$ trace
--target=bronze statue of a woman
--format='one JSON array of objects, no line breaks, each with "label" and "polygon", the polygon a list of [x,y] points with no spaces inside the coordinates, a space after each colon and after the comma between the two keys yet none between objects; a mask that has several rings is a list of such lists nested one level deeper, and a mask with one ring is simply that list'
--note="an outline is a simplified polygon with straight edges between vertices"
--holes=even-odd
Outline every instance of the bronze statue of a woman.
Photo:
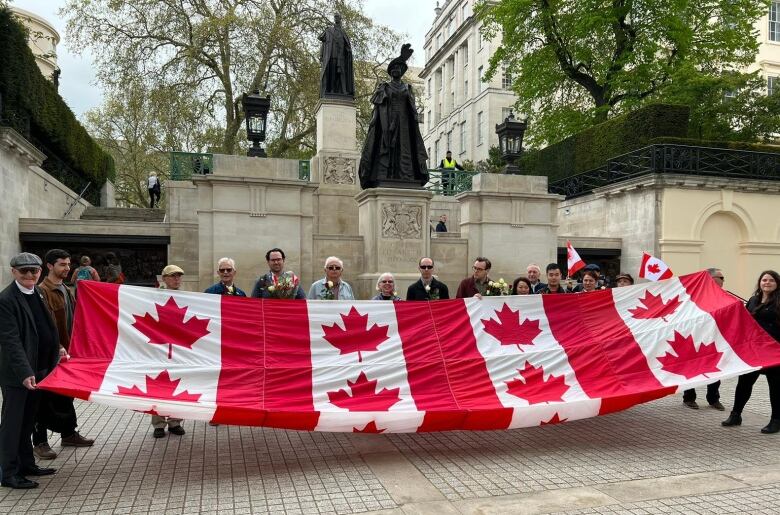
[{"label": "bronze statue of a woman", "polygon": [[406,62],[413,52],[410,44],[403,44],[401,50],[401,55],[390,62],[386,70],[392,80],[378,85],[372,97],[373,112],[361,158],[359,170],[360,183],[363,189],[378,187],[420,188],[428,181],[427,164],[428,157],[419,128],[414,96],[410,85],[401,82],[401,78],[408,69]]}]

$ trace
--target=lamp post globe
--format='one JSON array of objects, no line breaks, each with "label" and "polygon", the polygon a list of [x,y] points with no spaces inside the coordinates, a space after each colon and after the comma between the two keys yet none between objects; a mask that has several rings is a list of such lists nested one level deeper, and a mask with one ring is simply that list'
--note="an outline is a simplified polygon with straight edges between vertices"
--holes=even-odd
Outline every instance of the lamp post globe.
[{"label": "lamp post globe", "polygon": [[499,141],[499,149],[503,160],[505,164],[505,173],[510,174],[520,174],[520,168],[514,163],[522,154],[522,140],[528,123],[524,120],[516,120],[511,110],[503,123],[496,125],[496,131]]},{"label": "lamp post globe", "polygon": [[244,110],[246,125],[247,139],[252,142],[252,146],[247,150],[247,155],[251,157],[267,157],[264,149],[262,148],[261,143],[265,141],[266,134],[267,116],[271,105],[270,94],[264,97],[260,95],[259,90],[255,89],[251,94],[243,94],[242,99],[242,105]]}]

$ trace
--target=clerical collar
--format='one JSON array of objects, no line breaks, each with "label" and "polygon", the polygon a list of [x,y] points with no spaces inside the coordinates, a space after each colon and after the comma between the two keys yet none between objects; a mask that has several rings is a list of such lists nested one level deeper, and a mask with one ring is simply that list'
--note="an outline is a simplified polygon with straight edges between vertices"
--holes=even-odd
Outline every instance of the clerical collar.
[{"label": "clerical collar", "polygon": [[30,295],[34,293],[36,291],[33,289],[29,289],[20,284],[17,280],[15,283],[19,289],[23,294]]}]

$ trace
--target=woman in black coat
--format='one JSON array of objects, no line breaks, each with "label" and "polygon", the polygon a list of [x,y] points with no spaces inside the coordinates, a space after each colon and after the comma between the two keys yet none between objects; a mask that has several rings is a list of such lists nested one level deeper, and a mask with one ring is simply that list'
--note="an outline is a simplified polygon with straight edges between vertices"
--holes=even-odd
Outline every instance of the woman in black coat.
[{"label": "woman in black coat", "polygon": [[[769,395],[772,412],[769,424],[761,429],[761,433],[777,433],[780,429],[780,365],[748,373],[739,377],[736,389],[733,409],[728,419],[722,422],[722,426],[738,426],[742,423],[741,413],[751,395],[753,386],[761,373],[766,375],[769,388]],[[771,270],[761,272],[754,295],[748,300],[746,307],[760,326],[780,344],[780,291],[778,287],[780,283],[780,274]]]}]

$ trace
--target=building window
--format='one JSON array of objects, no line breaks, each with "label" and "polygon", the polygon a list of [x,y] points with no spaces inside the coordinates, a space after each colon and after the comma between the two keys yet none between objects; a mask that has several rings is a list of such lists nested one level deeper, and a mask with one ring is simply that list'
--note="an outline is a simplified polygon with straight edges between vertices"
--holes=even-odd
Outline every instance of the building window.
[{"label": "building window", "polygon": [[483,78],[483,71],[484,67],[480,66],[478,69],[479,90],[480,92],[484,91],[487,87],[487,85]]},{"label": "building window", "polygon": [[776,0],[771,2],[768,19],[769,17],[769,23],[768,32],[770,41],[780,42],[780,0]]},{"label": "building window", "polygon": [[511,90],[512,88],[512,80],[511,75],[506,68],[507,67],[504,67],[502,73],[502,88],[505,90]]},{"label": "building window", "polygon": [[442,104],[440,101],[438,104],[438,110],[436,114],[436,123],[437,123],[441,120],[442,114]]},{"label": "building window", "polygon": [[484,43],[481,31],[478,30],[477,32],[478,50],[482,50]]},{"label": "building window", "polygon": [[767,76],[767,95],[771,96],[777,93],[780,93],[780,77],[774,76]]},{"label": "building window", "polygon": [[502,108],[501,120],[498,122],[501,123],[507,119],[512,111],[512,108],[508,107],[504,108]]},{"label": "building window", "polygon": [[440,47],[441,49],[442,41],[442,35],[440,32],[436,37],[436,49],[437,51]]},{"label": "building window", "polygon": [[443,66],[442,69],[438,71],[436,75],[438,86],[439,91],[443,90],[443,85],[444,75]]},{"label": "building window", "polygon": [[427,96],[430,97],[432,93],[432,80],[430,77],[427,81]]},{"label": "building window", "polygon": [[460,150],[461,154],[466,153],[466,123],[465,121],[460,124],[459,131],[460,132],[459,137]]},{"label": "building window", "polygon": [[469,96],[469,83],[468,79],[465,79],[464,82],[464,102]]},{"label": "building window", "polygon": [[433,162],[436,163],[439,161],[440,147],[440,140],[436,140],[434,144],[434,151]]},{"label": "building window", "polygon": [[431,127],[431,123],[432,117],[430,109],[427,114],[427,119],[426,117],[427,123],[427,130],[430,131]]},{"label": "building window", "polygon": [[462,50],[463,60],[463,65],[464,69],[467,69],[469,62],[469,56],[468,45],[463,45],[461,49]]},{"label": "building window", "polygon": [[468,17],[468,6],[469,8],[468,2],[464,2],[464,3],[461,8],[461,11],[462,21],[465,21]]},{"label": "building window", "polygon": [[448,131],[446,135],[446,149],[447,151],[451,151],[452,145],[451,147],[452,139],[452,131]]},{"label": "building window", "polygon": [[454,110],[455,105],[455,92],[454,89],[451,93],[451,103],[450,110]]},{"label": "building window", "polygon": [[482,145],[484,141],[484,135],[485,123],[484,116],[483,112],[479,112],[477,116],[477,145]]},{"label": "building window", "polygon": [[454,17],[451,17],[448,22],[447,27],[447,38],[448,38],[452,35],[455,22]]}]

